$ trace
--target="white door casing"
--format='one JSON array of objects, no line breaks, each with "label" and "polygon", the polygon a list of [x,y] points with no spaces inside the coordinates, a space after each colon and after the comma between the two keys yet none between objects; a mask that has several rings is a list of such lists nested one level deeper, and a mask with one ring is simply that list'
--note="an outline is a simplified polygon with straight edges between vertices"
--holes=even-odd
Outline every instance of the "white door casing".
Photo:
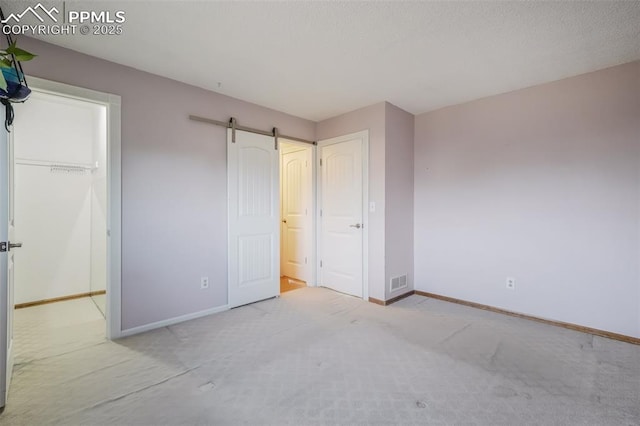
[{"label": "white door casing", "polygon": [[106,338],[111,339],[122,337],[121,316],[122,238],[121,152],[121,100],[120,96],[56,82],[34,77],[29,77],[29,84],[33,91],[47,93],[101,104],[107,106],[107,256],[106,299]]},{"label": "white door casing", "polygon": [[279,185],[279,155],[275,147],[275,139],[271,137],[243,131],[235,131],[235,142],[232,141],[232,130],[228,130],[227,139],[228,193],[228,211],[229,215],[228,236],[228,299],[230,308],[240,306],[279,295],[280,242]]},{"label": "white door casing", "polygon": [[281,246],[281,274],[294,279],[310,282],[311,241],[312,193],[312,179],[311,148],[291,146],[286,152],[283,145],[281,159],[281,227],[282,231]]},{"label": "white door casing", "polygon": [[368,226],[367,211],[365,207],[368,203],[367,194],[367,179],[368,133],[367,131],[319,142],[318,194],[319,215],[318,219],[319,227],[318,250],[319,284],[337,291],[366,299],[368,295],[366,268],[366,246]]}]

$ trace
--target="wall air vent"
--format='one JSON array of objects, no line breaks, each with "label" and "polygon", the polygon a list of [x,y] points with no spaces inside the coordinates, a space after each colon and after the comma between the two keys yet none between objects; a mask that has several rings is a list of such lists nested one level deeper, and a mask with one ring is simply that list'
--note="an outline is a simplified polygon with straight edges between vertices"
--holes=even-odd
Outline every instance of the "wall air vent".
[{"label": "wall air vent", "polygon": [[390,290],[393,291],[401,289],[407,287],[407,276],[406,274],[401,276],[391,278],[390,286]]}]

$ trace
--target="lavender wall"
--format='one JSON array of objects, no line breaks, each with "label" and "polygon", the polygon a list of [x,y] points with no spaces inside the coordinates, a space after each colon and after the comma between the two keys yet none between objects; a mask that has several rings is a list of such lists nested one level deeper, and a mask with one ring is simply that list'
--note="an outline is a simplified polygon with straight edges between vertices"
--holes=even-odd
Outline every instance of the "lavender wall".
[{"label": "lavender wall", "polygon": [[[192,114],[224,120],[234,115],[242,125],[267,129],[276,126],[285,134],[311,139],[315,138],[315,123],[225,96],[31,39],[21,37],[20,46],[39,55],[37,59],[25,65],[27,74],[51,80],[119,95],[122,99],[122,317],[123,330],[227,304],[227,255],[226,146],[225,129],[190,121],[187,115]],[[199,284],[200,276],[209,276],[211,284],[209,290],[201,290]]]},{"label": "lavender wall", "polygon": [[369,200],[376,203],[376,212],[369,213],[369,296],[381,300],[385,300],[385,162],[385,103],[380,103],[354,111],[317,123],[316,134],[318,140],[322,140],[340,136],[364,130],[369,130]]},{"label": "lavender wall", "polygon": [[[414,158],[414,115],[386,102],[385,109],[385,223],[385,301],[413,289],[413,276],[414,264],[413,241],[414,233],[413,224]],[[391,278],[407,274],[408,287],[399,289],[392,292],[389,287]]]},{"label": "lavender wall", "polygon": [[[618,67],[420,115],[415,120],[414,220],[415,288],[547,318],[571,322],[640,337],[640,181],[640,62]],[[407,256],[393,257],[398,243],[392,223],[407,220],[410,212],[388,206],[405,201],[409,182],[402,168],[411,152],[406,145],[408,117],[384,102],[316,124],[245,102],[24,37],[20,45],[40,56],[26,66],[27,74],[122,96],[123,274],[123,330],[227,304],[227,274],[226,231],[227,226],[225,129],[189,121],[188,113],[224,120],[233,115],[243,124],[264,129],[276,126],[284,133],[311,139],[325,139],[369,128],[370,135],[370,199],[378,205],[375,213],[370,213],[370,297],[388,299],[388,279]],[[506,276],[516,277],[516,291],[507,291],[504,284]],[[210,276],[211,288],[200,291],[199,276]],[[402,227],[397,236],[412,234]],[[401,174],[388,175],[400,166]]]},{"label": "lavender wall", "polygon": [[[436,111],[418,116],[415,123],[415,284],[417,289],[477,302],[514,311],[640,337],[640,178],[640,61],[588,74]],[[506,276],[516,277],[516,290],[505,290]]]}]

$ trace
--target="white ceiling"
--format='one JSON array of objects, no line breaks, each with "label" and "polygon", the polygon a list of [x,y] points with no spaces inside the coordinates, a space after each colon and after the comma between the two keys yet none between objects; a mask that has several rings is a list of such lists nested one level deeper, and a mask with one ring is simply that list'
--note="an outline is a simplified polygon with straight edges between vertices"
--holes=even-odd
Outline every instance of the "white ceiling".
[{"label": "white ceiling", "polygon": [[[640,59],[640,1],[488,2],[372,2],[320,1],[310,2],[66,1],[66,9],[126,11],[123,36],[48,36],[38,37],[52,43],[316,121],[385,100],[416,114],[475,99],[559,79]],[[22,11],[27,2],[3,2],[5,13]],[[58,5],[62,3],[43,0],[43,4]]]}]

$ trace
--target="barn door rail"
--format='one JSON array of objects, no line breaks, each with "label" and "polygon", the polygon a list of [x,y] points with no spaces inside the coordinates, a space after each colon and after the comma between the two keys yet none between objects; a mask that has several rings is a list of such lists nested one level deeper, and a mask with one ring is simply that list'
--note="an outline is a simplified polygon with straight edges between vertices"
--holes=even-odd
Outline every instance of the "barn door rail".
[{"label": "barn door rail", "polygon": [[317,141],[312,141],[301,138],[281,134],[275,126],[271,131],[267,131],[239,125],[236,119],[232,117],[226,122],[202,117],[194,115],[189,115],[189,120],[211,124],[232,129],[232,142],[235,142],[235,131],[238,130],[254,133],[267,136],[271,136],[275,138],[275,148],[278,148],[279,139],[286,139],[313,145],[317,145]]}]

